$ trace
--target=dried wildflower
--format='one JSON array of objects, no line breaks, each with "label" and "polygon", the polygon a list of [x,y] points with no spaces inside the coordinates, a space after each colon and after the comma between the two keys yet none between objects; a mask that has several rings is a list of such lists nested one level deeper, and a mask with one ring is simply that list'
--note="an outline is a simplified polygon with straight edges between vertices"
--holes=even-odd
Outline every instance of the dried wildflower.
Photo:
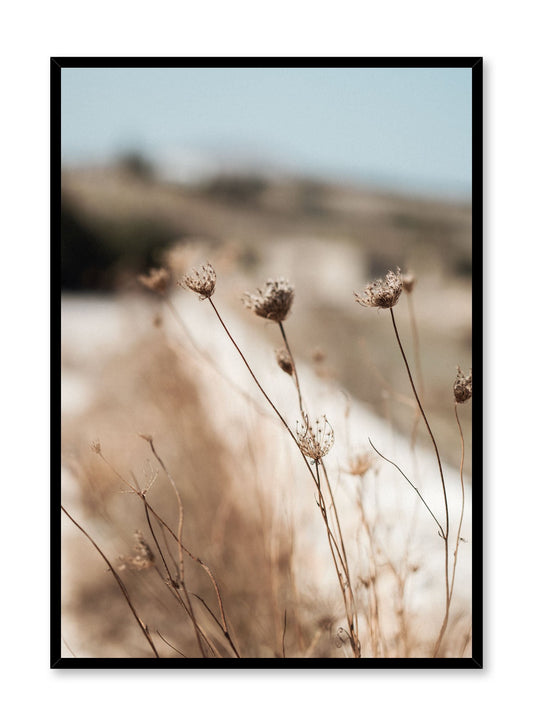
[{"label": "dried wildflower", "polygon": [[128,569],[138,571],[150,568],[155,565],[155,558],[151,549],[147,542],[144,539],[140,530],[135,530],[134,535],[137,544],[134,547],[134,555],[126,557],[122,556],[119,558],[121,563],[120,569]]},{"label": "dried wildflower", "polygon": [[373,461],[370,452],[365,452],[354,457],[350,459],[349,464],[349,473],[354,476],[363,476],[372,466]]},{"label": "dried wildflower", "polygon": [[402,278],[399,267],[396,272],[389,271],[386,275],[384,280],[380,279],[368,284],[365,288],[362,296],[354,293],[355,298],[358,303],[366,307],[374,307],[386,309],[391,308],[397,303],[402,291]]},{"label": "dried wildflower", "polygon": [[326,417],[324,416],[316,419],[314,426],[310,426],[307,416],[303,424],[297,423],[296,435],[297,441],[301,451],[307,456],[316,462],[328,453],[333,445],[334,441],[334,432]]},{"label": "dried wildflower", "polygon": [[455,401],[458,403],[463,403],[472,397],[472,370],[467,377],[458,366],[457,369],[457,375],[453,386]]},{"label": "dried wildflower", "polygon": [[278,365],[283,371],[289,375],[293,375],[293,366],[292,359],[285,348],[276,350],[276,358]]},{"label": "dried wildflower", "polygon": [[411,273],[407,273],[402,276],[403,289],[404,289],[406,293],[411,293],[416,283],[416,277]]},{"label": "dried wildflower", "polygon": [[90,443],[90,447],[93,452],[97,454],[101,454],[101,445],[99,440],[95,440],[91,442]]},{"label": "dried wildflower", "polygon": [[291,308],[294,296],[294,287],[286,280],[282,278],[276,280],[269,279],[262,290],[258,289],[258,294],[244,293],[242,300],[246,307],[250,309],[258,316],[280,323],[285,320]]},{"label": "dried wildflower", "polygon": [[170,280],[170,275],[168,271],[162,267],[158,269],[150,269],[149,274],[147,275],[139,275],[138,279],[141,284],[148,289],[161,295],[164,295],[168,287]]},{"label": "dried wildflower", "polygon": [[193,269],[190,274],[186,275],[179,284],[184,287],[187,287],[200,295],[200,299],[210,298],[213,294],[215,290],[216,280],[216,274],[214,269],[210,263],[201,266],[199,270]]}]

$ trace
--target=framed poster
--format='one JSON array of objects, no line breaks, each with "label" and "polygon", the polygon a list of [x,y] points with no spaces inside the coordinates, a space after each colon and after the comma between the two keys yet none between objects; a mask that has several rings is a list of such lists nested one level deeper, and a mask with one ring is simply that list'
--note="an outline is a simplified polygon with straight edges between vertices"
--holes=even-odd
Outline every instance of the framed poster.
[{"label": "framed poster", "polygon": [[52,269],[54,430],[58,433],[52,454],[52,593],[51,666],[57,668],[482,668],[482,396],[472,396],[472,367],[481,382],[482,156],[482,58],[51,58]]}]

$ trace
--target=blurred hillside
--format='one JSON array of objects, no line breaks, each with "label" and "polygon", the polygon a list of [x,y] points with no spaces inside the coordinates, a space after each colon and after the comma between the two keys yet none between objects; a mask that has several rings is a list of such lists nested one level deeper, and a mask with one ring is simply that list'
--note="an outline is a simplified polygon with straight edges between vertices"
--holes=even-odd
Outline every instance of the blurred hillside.
[{"label": "blurred hillside", "polygon": [[130,156],[114,167],[65,170],[62,179],[62,255],[63,287],[67,289],[93,288],[108,289],[113,286],[113,274],[127,268],[139,272],[156,259],[164,248],[186,237],[208,238],[214,247],[230,240],[238,245],[242,262],[251,266],[260,256],[259,248],[277,238],[294,237],[341,241],[363,252],[366,276],[374,277],[390,267],[416,265],[417,271],[436,270],[445,275],[469,278],[471,271],[471,206],[403,197],[344,186],[333,186],[311,179],[273,178],[250,172],[220,175],[187,185],[158,181],[149,164],[140,157]]},{"label": "blurred hillside", "polygon": [[[397,266],[414,273],[417,281],[410,301],[404,293],[397,308],[397,318],[407,353],[414,365],[415,357],[408,301],[414,308],[421,348],[422,388],[436,434],[450,463],[458,464],[458,439],[453,413],[451,388],[457,364],[468,370],[471,365],[471,210],[469,205],[418,199],[306,179],[268,176],[252,172],[221,174],[186,185],[162,180],[142,158],[131,156],[112,167],[65,169],[62,178],[62,215],[61,238],[62,286],[65,291],[110,291],[138,289],[136,274],[169,261],[168,253],[200,238],[196,263],[210,259],[218,270],[217,294],[237,314],[254,323],[239,301],[242,291],[260,286],[269,277],[284,276],[296,285],[296,302],[287,326],[295,354],[315,367],[319,374],[387,418],[393,426],[409,434],[415,417],[409,384],[393,335],[387,311],[366,310],[355,303],[352,292]],[[255,320],[275,347],[279,344],[274,328]],[[470,414],[470,406],[464,408],[465,420]],[[418,437],[426,436],[419,425]]]}]

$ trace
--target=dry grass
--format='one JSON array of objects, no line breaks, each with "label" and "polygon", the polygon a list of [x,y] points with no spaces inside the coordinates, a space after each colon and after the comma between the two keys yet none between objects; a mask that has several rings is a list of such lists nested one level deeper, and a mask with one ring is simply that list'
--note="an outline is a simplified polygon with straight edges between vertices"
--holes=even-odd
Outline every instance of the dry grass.
[{"label": "dry grass", "polygon": [[[453,535],[435,503],[411,491],[391,467],[368,449],[354,454],[349,419],[336,413],[334,425],[314,423],[319,403],[305,384],[283,324],[293,303],[288,284],[266,287],[252,303],[255,312],[271,321],[270,335],[285,352],[285,367],[278,368],[273,350],[269,364],[280,380],[274,394],[267,393],[260,370],[269,349],[244,349],[230,330],[228,317],[219,309],[213,268],[206,268],[184,282],[201,297],[205,332],[188,322],[184,296],[193,294],[182,290],[176,308],[159,275],[146,278],[158,298],[155,325],[145,325],[128,344],[99,369],[97,395],[83,413],[63,420],[64,465],[77,485],[65,490],[65,507],[87,534],[65,521],[64,635],[75,656],[181,658],[406,657],[469,656],[470,611],[464,576],[457,577],[453,602],[448,567],[454,567],[451,542],[461,559],[460,536],[455,519]],[[443,547],[434,526],[421,525],[430,516],[439,521],[446,548],[446,572],[425,554]],[[385,497],[390,483],[412,502],[398,516]],[[274,315],[263,315],[269,291],[278,289]],[[401,414],[412,427],[417,407],[400,405]],[[463,493],[464,438],[456,438],[456,451],[461,455],[461,489]],[[233,366],[244,374],[234,377],[221,358],[233,353]],[[381,343],[397,355],[393,336]],[[453,371],[449,383],[451,416],[453,412]],[[298,417],[304,426],[297,431],[292,423]],[[299,324],[291,318],[291,333]],[[441,467],[442,491],[447,491]],[[325,388],[336,388],[331,378]]]}]

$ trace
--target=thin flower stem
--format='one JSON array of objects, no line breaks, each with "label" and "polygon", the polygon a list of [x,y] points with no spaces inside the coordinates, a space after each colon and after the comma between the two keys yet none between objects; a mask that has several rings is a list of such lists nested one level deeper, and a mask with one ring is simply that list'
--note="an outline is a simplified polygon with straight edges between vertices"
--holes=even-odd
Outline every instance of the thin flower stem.
[{"label": "thin flower stem", "polygon": [[323,459],[321,459],[321,463],[325,478],[328,491],[334,514],[335,521],[339,537],[343,557],[343,561],[345,565],[345,570],[348,581],[350,581],[348,563],[344,542],[336,505],[329,479],[329,477]]},{"label": "thin flower stem", "polygon": [[[204,562],[189,551],[171,528],[158,514],[148,502],[145,498],[146,505],[151,513],[177,543],[181,548],[185,554],[202,567],[209,578],[215,591],[222,621],[225,625],[228,641],[231,637],[227,629],[227,624],[220,591],[213,575],[210,569]],[[100,450],[98,454],[114,474],[124,483],[128,486],[130,490],[142,499],[143,493],[134,488],[112,465],[104,456]],[[168,470],[164,468],[164,469],[168,476]]]},{"label": "thin flower stem", "polygon": [[317,469],[317,477],[318,481],[317,485],[317,489],[319,497],[318,505],[325,523],[329,542],[331,548],[335,566],[340,577],[341,589],[344,595],[344,586],[342,583],[342,578],[341,567],[346,578],[348,577],[345,564],[338,544],[329,523],[326,504],[321,487],[319,473]]},{"label": "thin flower stem", "polygon": [[[181,526],[176,537],[179,547],[181,557],[183,552],[185,552],[202,567],[208,576],[214,588],[222,621],[222,628],[225,636],[228,640],[233,650],[238,658],[240,656],[229,634],[229,632],[222,600],[218,586],[208,566],[189,552],[182,543],[181,534]],[[166,475],[173,487],[180,503],[180,510],[182,514],[184,509],[181,503],[181,498],[176,484],[170,473],[164,463],[162,459],[156,451],[152,440],[148,440],[154,455],[162,467]],[[179,523],[183,524],[183,514]]]},{"label": "thin flower stem", "polygon": [[196,597],[204,606],[224,635],[234,653],[237,658],[241,657],[239,652],[237,649],[224,625],[221,623],[208,605],[202,597],[195,593],[192,594]]},{"label": "thin flower stem", "polygon": [[[358,631],[357,614],[349,570],[349,565],[336,504],[326,467],[322,458],[320,460],[324,474],[337,529],[342,555],[339,551],[339,556],[346,578],[353,612],[355,616],[356,629]],[[290,348],[283,324],[280,320],[279,324],[284,343],[292,364],[294,375],[294,380],[297,391],[302,418],[306,420],[307,416],[303,409],[301,390],[298,377],[296,364]],[[336,541],[334,541],[338,552],[338,547]]]},{"label": "thin flower stem", "polygon": [[282,415],[263,388],[254,373],[244,355],[240,349],[237,343],[229,331],[211,298],[208,299],[218,319],[237,351],[257,386],[284,426],[298,448],[307,467],[316,485],[316,478],[309,464],[305,455],[301,450],[297,440],[294,434]]},{"label": "thin flower stem", "polygon": [[[350,642],[355,657],[360,657],[360,650],[358,638],[353,622],[354,618],[349,616],[349,608],[346,599],[345,590],[334,549],[336,550],[347,580],[349,583],[349,577],[346,564],[343,559],[336,541],[330,528],[327,516],[326,508],[320,486],[320,480],[317,461],[315,461],[316,467],[316,476],[313,471],[294,434],[284,418],[261,385],[241,350],[224,322],[210,296],[209,301],[220,323],[239,354],[251,376],[261,392],[293,439],[311,475],[319,493],[320,501],[319,505],[327,528],[328,539],[345,605],[350,635]],[[353,603],[353,593],[350,594]]]},{"label": "thin flower stem", "polygon": [[433,657],[436,657],[446,629],[448,621],[450,606],[449,561],[448,551],[449,547],[449,514],[446,488],[440,455],[437,444],[422,405],[413,380],[411,372],[401,341],[396,324],[393,308],[391,306],[390,310],[392,323],[396,337],[406,368],[412,389],[420,411],[433,444],[439,468],[443,494],[445,511],[444,544],[446,601],[445,614],[441,628],[433,653]]},{"label": "thin flower stem", "polygon": [[444,539],[444,531],[441,525],[418,489],[409,479],[398,465],[393,461],[384,456],[374,445],[369,437],[369,442],[372,447],[377,454],[386,461],[395,467],[400,473],[417,494],[428,511],[437,525],[442,538]]},{"label": "thin flower stem", "polygon": [[450,599],[451,599],[453,591],[455,579],[459,544],[461,540],[460,536],[464,515],[465,499],[464,476],[463,478],[464,468],[464,453],[465,449],[463,433],[458,414],[458,405],[455,401],[455,416],[460,434],[461,444],[460,478],[461,484],[461,511],[457,534],[456,544],[454,553],[454,557],[450,590]]},{"label": "thin flower stem", "polygon": [[351,581],[348,559],[344,543],[344,541],[336,504],[329,478],[323,459],[321,459],[321,463],[325,478],[328,491],[334,514],[335,521],[339,537],[340,545],[342,550],[343,560],[343,568],[345,572],[348,586],[348,591],[350,596],[352,608],[355,620],[355,628],[358,633],[358,621],[357,610],[355,604],[355,598]]},{"label": "thin flower stem", "polygon": [[425,413],[415,386],[410,369],[401,341],[396,324],[393,309],[390,308],[391,317],[396,337],[406,368],[412,389],[418,405],[421,414],[423,418],[434,447],[439,469],[443,492],[445,508],[445,538],[447,539],[449,532],[449,517],[447,495],[444,477],[440,455],[437,444]]},{"label": "thin flower stem", "polygon": [[[320,460],[324,474],[331,504],[334,514],[342,555],[334,537],[333,540],[346,578],[351,604],[351,610],[354,616],[355,622],[355,629],[358,633],[358,620],[354,594],[350,578],[349,565],[336,504],[326,467],[322,457]],[[284,343],[292,364],[294,375],[294,380],[297,391],[300,409],[304,421],[307,421],[307,416],[303,408],[301,390],[298,377],[296,364],[290,348],[286,334],[281,320],[279,324]],[[326,518],[325,521],[326,525],[329,531],[329,524]],[[318,466],[317,468],[317,482],[318,480]],[[319,486],[319,495],[322,496]],[[342,589],[344,598],[344,586]]]},{"label": "thin flower stem", "polygon": [[[193,616],[187,604],[181,596],[181,591],[173,580],[169,581],[168,577],[164,577],[160,572],[157,567],[154,568],[162,581],[168,588],[173,597],[175,598],[189,618],[192,620]],[[218,657],[222,657],[220,653],[206,634],[202,627],[198,624],[197,626],[199,634],[213,655]]]},{"label": "thin flower stem", "polygon": [[143,494],[142,498],[145,510],[145,514],[150,532],[155,543],[156,547],[158,551],[167,575],[168,580],[172,581],[173,578],[169,569],[158,540],[154,532],[150,518],[147,504],[145,496]]},{"label": "thin flower stem", "polygon": [[210,580],[215,592],[223,626],[223,632],[232,649],[238,657],[241,657],[233,641],[229,632],[224,608],[219,588],[215,579],[209,567],[204,562],[189,551],[183,544],[179,542],[176,535],[166,522],[154,511],[150,504],[146,503],[149,509],[159,522],[169,533],[174,540],[180,544],[184,552],[204,570]]},{"label": "thin flower stem", "polygon": [[[341,555],[339,548],[329,524],[326,507],[321,488],[320,482],[319,461],[315,460],[317,483],[317,488],[320,500],[319,504],[327,531],[328,537],[328,541],[333,559],[344,603],[350,643],[355,658],[361,658],[361,651],[358,633],[357,617],[353,594],[346,565]],[[346,588],[339,567],[335,553],[334,546],[336,551],[344,572],[349,592],[350,600],[350,604],[348,603],[346,595]]]},{"label": "thin flower stem", "polygon": [[[153,529],[150,517],[148,505],[146,500],[146,496],[143,494],[141,495],[144,506],[147,522],[152,536],[166,571],[169,583],[174,587],[175,587],[173,579],[167,564],[158,540]],[[206,654],[204,650],[200,634],[199,626],[193,610],[189,595],[183,579],[181,577],[181,585],[187,602],[189,615],[193,625],[201,655],[205,658]]]},{"label": "thin flower stem", "polygon": [[118,584],[127,603],[134,616],[137,623],[142,631],[144,636],[147,640],[156,658],[160,658],[151,637],[147,627],[140,618],[131,600],[127,590],[120,577],[107,557],[89,534],[85,530],[68,512],[62,504],[61,507],[62,510],[73,523],[85,536],[93,545],[98,552],[105,561]]},{"label": "thin flower stem", "polygon": [[[168,584],[173,594],[180,603],[191,620],[195,631],[202,657],[207,657],[203,648],[200,635],[204,638],[209,648],[214,652],[212,645],[199,624],[195,616],[187,589],[183,579],[180,583],[187,601],[188,606],[183,600],[179,591],[177,591],[176,584],[170,573],[157,539],[152,527],[148,512],[150,511],[158,520],[161,524],[161,519],[146,500],[145,492],[135,488],[131,483],[120,474],[105,457],[100,449],[97,453],[114,474],[134,493],[143,501],[146,515],[149,527],[167,572],[168,580]],[[167,525],[165,525],[170,533],[174,536],[174,534]]]},{"label": "thin flower stem", "polygon": [[[374,654],[378,658],[379,644],[381,642],[385,652],[385,645],[382,634],[380,622],[378,594],[376,586],[377,578],[376,554],[375,549],[373,532],[367,517],[363,498],[362,487],[356,489],[356,503],[360,513],[361,521],[367,537],[370,553],[370,558],[369,562],[371,570],[370,583],[373,602],[372,605],[373,615],[369,619],[369,623],[371,631]],[[364,475],[360,477],[362,483]]]},{"label": "thin flower stem", "polygon": [[[420,354],[420,348],[418,332],[412,296],[412,292],[407,294],[407,302],[412,333],[414,354],[415,358],[415,364],[417,375],[418,384],[420,389],[420,393],[422,400],[424,397],[424,386]],[[414,453],[416,443],[417,431],[420,418],[420,413],[418,408],[415,413],[411,435],[411,447]]]},{"label": "thin flower stem", "polygon": [[163,539],[164,544],[167,552],[171,560],[176,572],[179,576],[179,566],[170,548],[169,547],[167,538],[166,533],[162,525],[158,522],[160,533]]},{"label": "thin flower stem", "polygon": [[407,300],[409,315],[413,338],[413,344],[415,360],[415,364],[421,397],[424,398],[424,385],[420,353],[420,347],[418,331],[412,298],[412,293],[407,293]]},{"label": "thin flower stem", "polygon": [[[261,415],[266,415],[258,404],[256,400],[243,390],[229,377],[221,370],[209,352],[201,349],[197,344],[192,334],[173,304],[170,300],[166,299],[165,302],[174,320],[185,334],[190,344],[198,358],[192,357],[193,360],[198,367],[198,359],[202,360],[208,365],[231,387],[248,401]],[[186,349],[187,355],[191,356],[192,352]],[[185,349],[181,347],[180,353]],[[176,351],[173,347],[174,353]]]},{"label": "thin flower stem", "polygon": [[300,385],[296,366],[295,361],[289,346],[288,340],[285,333],[284,327],[282,322],[280,320],[279,325],[286,349],[291,361],[294,375],[294,380],[297,391],[300,411],[303,417],[305,417],[304,409],[303,405]]},{"label": "thin flower stem", "polygon": [[[178,540],[181,544],[182,539],[183,524],[184,518],[184,510],[182,500],[176,483],[166,467],[164,463],[156,451],[152,439],[146,439],[147,440],[154,456],[160,464],[173,488],[177,499],[179,512],[178,525]],[[184,581],[184,566],[182,545],[179,543],[179,575],[182,582]]]},{"label": "thin flower stem", "polygon": [[315,462],[317,483],[317,489],[319,497],[319,507],[326,526],[329,544],[335,567],[345,604],[345,608],[347,608],[345,593],[342,576],[337,559],[343,564],[342,557],[340,551],[330,527],[327,515],[327,510],[321,487],[319,468],[319,463],[317,459]]},{"label": "thin flower stem", "polygon": [[161,634],[159,630],[156,630],[157,633],[162,640],[172,649],[184,658],[188,658],[188,656],[187,656],[174,646]]}]

